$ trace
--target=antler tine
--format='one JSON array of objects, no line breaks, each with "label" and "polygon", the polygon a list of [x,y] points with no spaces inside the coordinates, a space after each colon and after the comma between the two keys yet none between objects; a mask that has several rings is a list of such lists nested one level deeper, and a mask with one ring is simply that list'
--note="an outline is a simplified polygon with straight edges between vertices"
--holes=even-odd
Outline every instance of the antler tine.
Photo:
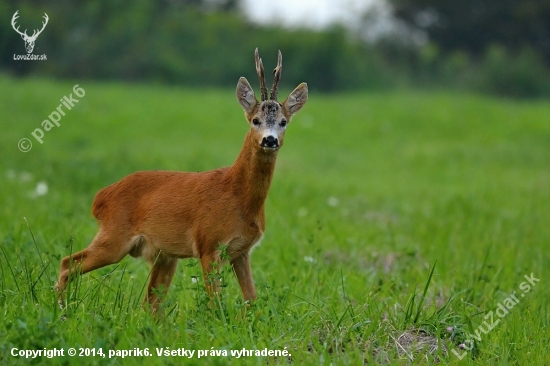
[{"label": "antler tine", "polygon": [[18,9],[14,14],[12,18],[12,23],[11,21],[12,27],[15,31],[21,35],[26,35],[26,30],[23,32],[19,31],[19,27],[18,25],[16,29],[16,19],[19,18],[18,11]]},{"label": "antler tine", "polygon": [[259,56],[259,52],[257,47],[255,50],[255,56],[256,70],[259,78],[261,93],[261,101],[265,101],[268,97],[267,90],[265,82],[265,77],[263,64],[261,59]]},{"label": "antler tine", "polygon": [[280,80],[282,69],[282,55],[280,49],[278,52],[278,60],[277,65],[273,71],[274,77],[274,81],[272,86],[270,99],[276,101],[277,101],[277,93],[278,85]]},{"label": "antler tine", "polygon": [[[42,22],[42,26],[43,25],[41,30],[39,31],[35,30],[35,32],[37,32],[36,36],[38,36],[44,29],[48,23],[49,18],[45,12],[43,17],[45,20],[45,22]],[[34,34],[33,35],[34,37]]]}]

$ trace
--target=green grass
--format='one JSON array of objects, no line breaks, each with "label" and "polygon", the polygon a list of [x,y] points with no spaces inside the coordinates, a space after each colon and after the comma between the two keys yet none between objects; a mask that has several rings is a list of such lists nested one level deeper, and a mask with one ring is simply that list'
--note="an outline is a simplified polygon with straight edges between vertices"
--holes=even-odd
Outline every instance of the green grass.
[{"label": "green grass", "polygon": [[[190,364],[274,364],[319,365],[392,364],[536,365],[549,364],[550,230],[550,102],[508,100],[454,93],[406,92],[375,94],[320,95],[311,86],[309,102],[290,124],[266,204],[267,228],[262,245],[253,252],[252,265],[259,298],[241,319],[242,300],[237,282],[227,266],[223,276],[227,284],[217,308],[209,309],[202,282],[191,281],[202,273],[196,260],[181,261],[165,303],[166,319],[157,321],[140,307],[149,270],[143,261],[127,257],[120,263],[84,275],[71,286],[65,321],[52,291],[62,257],[87,246],[98,226],[89,213],[95,192],[136,170],[157,169],[200,171],[233,164],[248,127],[232,90],[196,90],[143,85],[102,84],[79,81],[86,94],[38,144],[30,134],[72,91],[74,83],[0,77],[0,203],[0,360],[2,364],[84,363],[96,364],[181,364],[185,358],[156,356],[156,348],[197,350]],[[28,359],[10,356],[12,348],[34,350],[71,347],[110,350],[148,349],[155,356]],[[453,352],[482,325],[486,316],[515,291],[519,301],[491,332],[484,333],[461,361]],[[292,357],[195,357],[198,350],[285,349]],[[531,272],[541,281],[521,297],[520,285]],[[19,152],[17,142],[24,136],[34,142],[31,152]],[[36,188],[41,181],[49,187],[46,195],[36,196]],[[416,349],[410,342],[423,342],[440,350]]]}]

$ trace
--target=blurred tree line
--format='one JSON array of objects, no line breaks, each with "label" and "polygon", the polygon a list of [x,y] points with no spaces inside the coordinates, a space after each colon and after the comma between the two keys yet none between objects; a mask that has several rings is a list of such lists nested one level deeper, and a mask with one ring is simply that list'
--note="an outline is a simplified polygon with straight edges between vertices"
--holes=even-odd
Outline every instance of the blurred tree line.
[{"label": "blurred tree line", "polygon": [[[430,41],[422,46],[407,41],[398,33],[367,43],[360,35],[337,26],[319,31],[256,25],[241,14],[239,0],[116,0],[90,0],[82,3],[65,0],[26,1],[4,0],[0,2],[0,71],[17,75],[39,75],[61,78],[142,81],[199,86],[234,86],[240,76],[255,79],[253,49],[259,47],[267,70],[275,66],[277,49],[282,49],[284,64],[282,84],[290,88],[306,80],[312,89],[324,91],[389,88],[399,86],[444,86],[479,90],[515,96],[537,96],[549,94],[548,69],[550,62],[548,39],[549,0],[467,0],[460,2],[449,0],[390,0],[396,16],[410,29],[427,33]],[[11,28],[11,18],[17,9],[21,17],[16,22],[31,35],[34,28],[40,28],[44,11],[49,15],[49,23],[36,42],[34,54],[47,54],[48,61],[15,61],[13,54],[26,54],[22,38]],[[527,4],[525,8],[515,4]]]},{"label": "blurred tree line", "polygon": [[420,61],[434,69],[430,77],[437,79],[452,79],[456,83],[460,83],[496,93],[520,96],[535,96],[549,93],[550,39],[550,0],[464,0],[460,1],[450,0],[389,0],[393,7],[395,17],[400,19],[412,29],[422,30],[428,34],[430,42],[417,55]]},{"label": "blurred tree line", "polygon": [[550,0],[462,0],[459,4],[452,0],[391,0],[394,7],[396,16],[415,26],[425,30],[429,33],[431,41],[436,44],[444,51],[463,50],[477,56],[481,55],[493,44],[505,45],[509,50],[516,52],[527,46],[538,49],[548,63],[550,59]]}]

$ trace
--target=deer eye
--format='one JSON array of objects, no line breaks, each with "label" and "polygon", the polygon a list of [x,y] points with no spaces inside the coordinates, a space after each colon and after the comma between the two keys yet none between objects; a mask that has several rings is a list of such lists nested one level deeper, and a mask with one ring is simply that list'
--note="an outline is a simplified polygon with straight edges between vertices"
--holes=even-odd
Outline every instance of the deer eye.
[{"label": "deer eye", "polygon": [[261,124],[258,118],[254,118],[252,121],[253,125],[255,126],[259,126]]},{"label": "deer eye", "polygon": [[287,121],[283,119],[280,123],[281,128],[282,127],[285,127],[287,125]]}]

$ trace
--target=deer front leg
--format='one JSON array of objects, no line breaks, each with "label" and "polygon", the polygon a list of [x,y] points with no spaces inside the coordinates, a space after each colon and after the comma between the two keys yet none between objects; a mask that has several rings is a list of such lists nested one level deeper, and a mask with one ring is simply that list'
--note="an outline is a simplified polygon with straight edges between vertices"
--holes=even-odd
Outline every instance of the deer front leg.
[{"label": "deer front leg", "polygon": [[214,302],[214,297],[221,292],[221,261],[219,256],[216,252],[211,254],[205,254],[200,257],[201,264],[206,290],[210,298],[210,306],[212,309]]},{"label": "deer front leg", "polygon": [[255,300],[256,298],[256,293],[251,270],[250,262],[249,253],[245,253],[231,261],[234,270],[236,275],[243,294],[244,301]]}]

